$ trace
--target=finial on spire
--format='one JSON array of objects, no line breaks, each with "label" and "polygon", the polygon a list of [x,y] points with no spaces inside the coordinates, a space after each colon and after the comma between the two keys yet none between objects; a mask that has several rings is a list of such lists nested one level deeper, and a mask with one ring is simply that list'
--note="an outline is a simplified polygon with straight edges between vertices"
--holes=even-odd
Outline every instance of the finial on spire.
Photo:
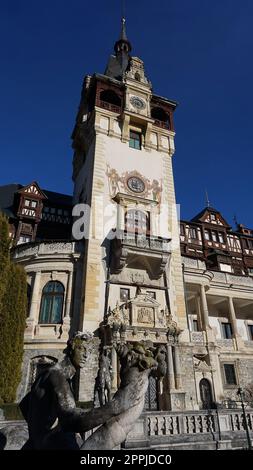
[{"label": "finial on spire", "polygon": [[128,41],[126,33],[126,18],[123,16],[121,20],[122,25],[121,28],[121,32],[120,39],[124,41]]},{"label": "finial on spire", "polygon": [[207,190],[205,190],[206,200],[206,205],[209,209],[210,205],[210,200],[209,199]]}]

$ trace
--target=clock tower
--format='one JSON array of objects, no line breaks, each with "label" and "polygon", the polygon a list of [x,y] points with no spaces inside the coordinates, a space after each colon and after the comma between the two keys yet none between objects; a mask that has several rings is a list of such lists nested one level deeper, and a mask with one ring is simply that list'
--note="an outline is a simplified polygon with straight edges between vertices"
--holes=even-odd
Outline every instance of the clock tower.
[{"label": "clock tower", "polygon": [[[187,330],[178,224],[173,177],[172,158],[175,150],[174,143],[175,132],[173,118],[176,102],[153,93],[152,85],[146,75],[143,60],[131,55],[132,46],[126,35],[126,25],[123,17],[120,37],[115,45],[104,74],[97,73],[85,77],[79,109],[73,135],[73,146],[74,150],[73,169],[75,214],[81,218],[75,223],[84,233],[84,249],[83,280],[81,296],[79,329],[88,329],[94,332],[103,331],[103,341],[108,342],[112,337],[130,342],[150,340],[165,347],[167,352],[167,363],[174,363],[173,388],[180,394],[179,399],[184,400],[181,381],[179,343],[183,341]],[[117,363],[115,354],[112,350],[113,388],[117,388]],[[92,399],[92,388],[87,386],[87,379],[80,388],[86,400]],[[169,394],[171,378],[168,371],[167,384]],[[168,397],[163,398],[168,405]]]}]

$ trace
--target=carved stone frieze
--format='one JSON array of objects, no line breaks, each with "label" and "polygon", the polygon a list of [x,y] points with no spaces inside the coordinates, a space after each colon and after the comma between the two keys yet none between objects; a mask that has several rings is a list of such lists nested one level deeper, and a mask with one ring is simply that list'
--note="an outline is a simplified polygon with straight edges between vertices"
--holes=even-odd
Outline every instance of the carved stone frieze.
[{"label": "carved stone frieze", "polygon": [[148,324],[149,326],[153,326],[154,322],[154,309],[151,307],[141,307],[137,309],[137,322],[140,324]]}]

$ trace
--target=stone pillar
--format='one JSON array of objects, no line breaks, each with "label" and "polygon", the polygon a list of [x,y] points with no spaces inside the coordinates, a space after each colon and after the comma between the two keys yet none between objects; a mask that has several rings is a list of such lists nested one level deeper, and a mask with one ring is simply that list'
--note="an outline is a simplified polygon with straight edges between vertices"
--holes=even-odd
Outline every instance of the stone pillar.
[{"label": "stone pillar", "polygon": [[118,387],[117,378],[117,353],[114,347],[113,346],[111,354],[112,368],[112,393],[114,393],[116,392]]},{"label": "stone pillar", "polygon": [[175,384],[174,367],[173,363],[172,346],[169,344],[167,344],[167,374],[168,386],[169,390],[173,390],[175,388]]},{"label": "stone pillar", "polygon": [[207,302],[205,289],[204,285],[201,285],[200,296],[201,296],[202,312],[202,318],[203,328],[206,329],[210,326],[209,324],[208,311],[208,307]]},{"label": "stone pillar", "polygon": [[182,385],[181,368],[179,356],[179,350],[177,345],[175,345],[174,348],[174,356],[175,374],[175,381],[176,389],[181,389]]},{"label": "stone pillar", "polygon": [[34,327],[35,325],[38,321],[39,310],[40,304],[39,292],[41,283],[41,272],[35,272],[35,274],[32,292],[31,303],[30,308],[29,315],[26,321],[27,327],[25,331],[25,336],[33,336],[34,332]]},{"label": "stone pillar", "polygon": [[63,329],[64,333],[68,333],[69,331],[71,319],[70,316],[71,303],[72,295],[73,275],[73,273],[71,270],[69,273],[68,280],[67,291],[66,295],[65,308],[65,312],[63,320]]},{"label": "stone pillar", "polygon": [[229,318],[232,326],[233,336],[234,336],[237,348],[237,349],[241,349],[244,348],[244,342],[238,331],[236,315],[234,306],[233,299],[232,297],[228,297],[229,311]]},{"label": "stone pillar", "polygon": [[203,320],[201,312],[200,297],[197,293],[197,297],[196,295],[195,300],[196,307],[197,317],[201,331],[205,330],[204,323],[203,325]]},{"label": "stone pillar", "polygon": [[[122,142],[126,142],[129,141],[129,130],[130,116],[128,115],[124,115],[123,120],[122,138]],[[126,96],[126,100],[127,102],[127,98]],[[126,105],[127,107],[127,103],[126,101]]]},{"label": "stone pillar", "polygon": [[119,203],[117,203],[117,230],[124,230],[125,226],[125,222],[124,218],[125,214],[125,210],[123,205]]},{"label": "stone pillar", "polygon": [[237,326],[237,323],[235,311],[232,297],[228,297],[229,305],[229,315],[232,326],[232,328],[234,336],[238,336],[239,334]]}]

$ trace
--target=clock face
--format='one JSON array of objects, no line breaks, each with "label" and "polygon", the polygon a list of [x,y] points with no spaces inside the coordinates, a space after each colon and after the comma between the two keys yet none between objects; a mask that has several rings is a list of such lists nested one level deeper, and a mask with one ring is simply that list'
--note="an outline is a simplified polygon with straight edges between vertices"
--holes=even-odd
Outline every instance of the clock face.
[{"label": "clock face", "polygon": [[143,181],[138,177],[133,176],[128,179],[127,184],[128,188],[132,191],[140,193],[144,191],[145,189],[145,185]]},{"label": "clock face", "polygon": [[136,96],[133,96],[130,98],[130,102],[134,108],[139,109],[137,110],[145,109],[146,105],[145,101],[140,98]]}]

